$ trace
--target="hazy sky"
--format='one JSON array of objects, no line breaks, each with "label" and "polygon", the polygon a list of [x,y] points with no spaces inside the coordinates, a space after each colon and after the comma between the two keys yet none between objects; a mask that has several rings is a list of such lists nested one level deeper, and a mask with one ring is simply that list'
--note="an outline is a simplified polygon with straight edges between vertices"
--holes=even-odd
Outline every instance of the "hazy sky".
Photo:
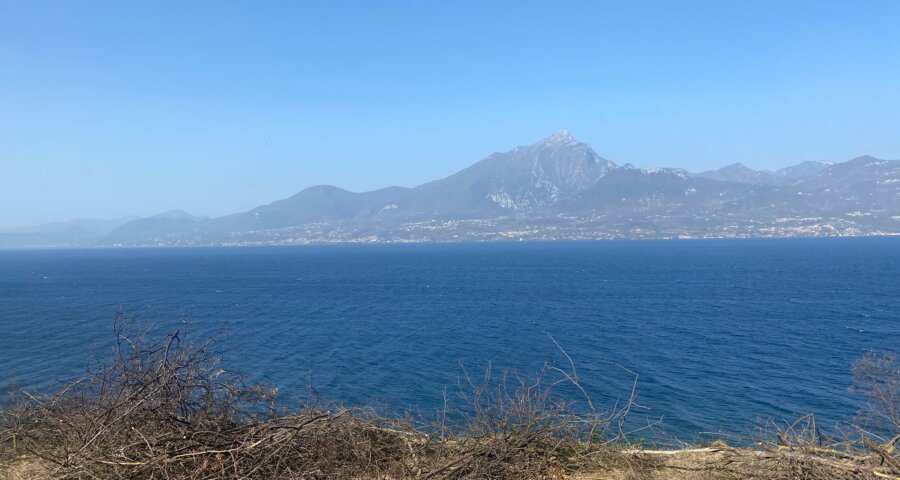
[{"label": "hazy sky", "polygon": [[696,171],[739,161],[756,168],[775,168],[805,160],[844,160],[863,154],[900,160],[900,1],[735,1],[584,2],[390,1],[252,2],[222,1],[124,2],[0,0],[0,227],[80,217],[147,215],[178,207],[204,216],[231,213],[287,196],[309,185],[328,183],[359,191],[394,184],[410,186],[450,174],[490,153],[533,142],[563,127],[610,160],[642,166],[680,166]]}]

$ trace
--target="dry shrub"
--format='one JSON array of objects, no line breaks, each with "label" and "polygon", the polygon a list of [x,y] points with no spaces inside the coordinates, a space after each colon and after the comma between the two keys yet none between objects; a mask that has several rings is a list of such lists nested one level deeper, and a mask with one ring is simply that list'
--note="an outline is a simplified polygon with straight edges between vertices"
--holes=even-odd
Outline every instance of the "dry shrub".
[{"label": "dry shrub", "polygon": [[[867,399],[868,408],[861,414],[854,434],[832,437],[821,432],[812,415],[772,429],[772,440],[758,443],[757,449],[738,449],[723,445],[678,451],[650,451],[628,447],[625,417],[635,404],[635,387],[623,403],[599,412],[583,389],[571,357],[566,370],[547,365],[535,378],[504,372],[495,375],[490,367],[476,377],[465,372],[460,383],[461,404],[453,408],[448,401],[435,426],[419,429],[412,420],[381,416],[369,411],[320,404],[317,400],[290,409],[280,406],[272,389],[246,382],[242,376],[224,368],[210,342],[196,344],[186,341],[182,331],[157,339],[135,331],[121,314],[115,322],[116,341],[112,359],[52,396],[17,395],[16,403],[0,410],[0,470],[16,478],[112,479],[301,479],[487,479],[508,480],[568,477],[579,472],[600,471],[593,478],[864,480],[900,478],[897,453],[899,378],[895,355],[869,354],[854,365],[854,390]],[[575,396],[557,395],[561,385]]]},{"label": "dry shrub", "polygon": [[723,442],[706,448],[689,448],[681,450],[631,450],[624,452],[638,456],[656,458],[657,464],[640,466],[630,472],[638,477],[676,479],[711,479],[868,480],[884,479],[900,480],[900,459],[897,444],[900,439],[900,371],[894,353],[868,353],[853,365],[853,385],[850,390],[866,398],[866,406],[858,415],[855,423],[832,433],[821,430],[812,414],[782,425],[771,422],[764,427],[764,440],[757,441],[756,448],[732,448]]},{"label": "dry shrub", "polygon": [[860,394],[866,401],[866,407],[858,413],[856,421],[849,430],[838,435],[828,435],[819,429],[813,415],[809,415],[789,424],[771,427],[775,441],[759,442],[762,449],[759,456],[760,462],[766,464],[768,470],[776,472],[785,478],[818,480],[900,478],[900,454],[895,446],[900,438],[900,366],[896,362],[896,354],[868,352],[852,366],[853,382],[850,391]]},{"label": "dry shrub", "polygon": [[39,458],[53,478],[304,478],[349,477],[369,472],[389,472],[399,466],[397,460],[406,449],[406,442],[399,434],[382,429],[379,424],[345,410],[333,411],[311,407],[288,414],[277,410],[273,391],[258,385],[247,384],[242,377],[223,368],[207,342],[196,346],[182,340],[179,331],[160,341],[151,341],[144,335],[131,335],[123,316],[116,321],[116,344],[113,361],[50,397],[25,396],[21,404],[4,413],[3,438],[17,449]]},{"label": "dry shrub", "polygon": [[[576,470],[600,458],[612,459],[615,455],[609,446],[611,419],[589,408],[578,413],[570,404],[557,399],[550,384],[505,374],[494,382],[489,372],[477,386],[469,377],[468,405],[446,414],[437,428],[418,430],[411,421],[388,418],[360,410],[323,406],[316,402],[289,410],[279,406],[273,390],[246,382],[242,376],[223,368],[209,341],[196,345],[185,340],[181,331],[155,341],[145,334],[136,334],[122,314],[115,322],[116,341],[113,358],[53,396],[19,395],[19,404],[0,412],[0,445],[16,455],[25,454],[42,467],[43,478],[211,479],[216,478],[303,479],[350,478],[448,478],[511,479],[548,478]],[[579,387],[574,369],[561,380]]]},{"label": "dry shrub", "polygon": [[854,381],[849,390],[863,396],[867,402],[867,408],[859,413],[857,427],[861,435],[860,440],[866,447],[879,455],[881,463],[894,474],[900,476],[900,451],[896,448],[900,438],[900,366],[897,362],[897,354],[889,352],[885,353],[869,352],[854,364],[852,369]]},{"label": "dry shrub", "polygon": [[872,456],[858,449],[859,442],[848,435],[834,436],[823,432],[818,426],[814,415],[807,415],[793,422],[782,425],[772,425],[775,440],[758,442],[760,450],[757,454],[756,470],[776,474],[776,478],[785,478],[801,480],[866,480],[879,478],[875,472],[880,472]]},{"label": "dry shrub", "polygon": [[849,390],[863,396],[867,402],[867,408],[858,414],[858,421],[860,426],[869,436],[882,442],[892,441],[897,443],[897,437],[900,433],[900,366],[897,362],[897,357],[895,353],[882,353],[868,352],[852,366],[853,384]]},{"label": "dry shrub", "polygon": [[478,383],[466,372],[461,390],[466,408],[452,423],[460,428],[447,430],[445,421],[441,425],[440,457],[450,457],[448,461],[424,478],[443,478],[526,479],[560,475],[581,469],[600,449],[597,441],[609,424],[608,418],[589,409],[578,413],[573,404],[553,396],[553,384],[545,385],[542,380],[548,376],[547,369],[530,381],[506,371],[495,379],[489,366]]}]

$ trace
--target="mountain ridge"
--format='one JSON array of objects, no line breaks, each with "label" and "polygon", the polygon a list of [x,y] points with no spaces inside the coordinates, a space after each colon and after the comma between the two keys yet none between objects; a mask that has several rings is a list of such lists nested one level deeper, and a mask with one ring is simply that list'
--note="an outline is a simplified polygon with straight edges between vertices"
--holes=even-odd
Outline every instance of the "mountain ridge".
[{"label": "mountain ridge", "polygon": [[699,177],[707,178],[715,180],[767,185],[782,185],[809,176],[815,175],[831,165],[831,162],[817,161],[807,161],[797,164],[782,168],[774,171],[768,170],[755,170],[738,162],[727,165],[718,169],[701,172],[696,174]]},{"label": "mountain ridge", "polygon": [[564,129],[539,141],[492,154],[451,175],[413,187],[391,187],[356,193],[331,185],[314,185],[286,198],[242,212],[214,218],[196,217],[180,209],[129,221],[85,243],[93,246],[262,245],[345,242],[399,242],[525,239],[672,238],[777,236],[879,235],[900,233],[900,161],[883,160],[865,155],[841,163],[803,162],[774,171],[752,169],[736,162],[716,170],[693,174],[683,169],[662,167],[640,169],[629,164],[619,165],[603,157]]}]

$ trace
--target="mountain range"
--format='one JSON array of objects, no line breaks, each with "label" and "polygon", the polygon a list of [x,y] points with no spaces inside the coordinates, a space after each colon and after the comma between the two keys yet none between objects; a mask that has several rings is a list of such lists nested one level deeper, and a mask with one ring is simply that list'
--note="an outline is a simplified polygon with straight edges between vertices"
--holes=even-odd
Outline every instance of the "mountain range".
[{"label": "mountain range", "polygon": [[806,162],[774,171],[755,170],[736,163],[717,170],[693,174],[678,168],[639,169],[627,164],[619,165],[598,155],[592,148],[563,130],[531,145],[492,155],[450,176],[412,188],[392,187],[358,194],[330,185],[311,186],[288,198],[243,212],[216,218],[196,217],[180,210],[145,218],[130,218],[107,221],[80,221],[0,233],[0,247],[43,246],[166,246],[189,245],[265,245],[344,242],[401,242],[491,240],[505,239],[520,240],[872,235],[900,234],[900,162],[862,156],[842,163]]},{"label": "mountain range", "polygon": [[832,164],[831,162],[817,161],[807,161],[799,164],[783,168],[775,171],[763,170],[754,170],[739,163],[735,163],[721,168],[717,170],[701,172],[697,176],[716,180],[755,184],[778,185],[787,184],[799,179],[817,174]]}]

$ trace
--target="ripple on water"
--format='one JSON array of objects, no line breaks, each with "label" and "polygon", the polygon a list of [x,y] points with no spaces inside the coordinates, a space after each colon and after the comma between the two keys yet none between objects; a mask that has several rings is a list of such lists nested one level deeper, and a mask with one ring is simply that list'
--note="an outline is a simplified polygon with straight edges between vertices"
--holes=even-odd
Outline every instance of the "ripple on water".
[{"label": "ripple on water", "polygon": [[639,373],[639,399],[648,418],[663,418],[668,432],[688,439],[698,431],[747,432],[759,418],[780,418],[815,411],[823,425],[852,417],[860,404],[847,390],[850,364],[867,349],[900,350],[895,341],[900,309],[900,238],[722,241],[564,243],[309,247],[295,248],[93,250],[0,252],[0,386],[10,381],[29,388],[48,389],[83,372],[91,350],[109,351],[112,315],[119,306],[161,330],[185,327],[180,318],[190,316],[189,329],[202,335],[224,330],[222,345],[227,360],[254,378],[275,383],[286,396],[304,393],[311,380],[321,395],[354,404],[376,400],[426,413],[441,407],[444,389],[452,393],[464,366],[474,372],[488,363],[531,375],[546,361],[565,367],[567,362],[546,335],[551,334],[577,362],[585,385],[597,401],[609,402],[627,396],[633,377],[616,364]]}]

